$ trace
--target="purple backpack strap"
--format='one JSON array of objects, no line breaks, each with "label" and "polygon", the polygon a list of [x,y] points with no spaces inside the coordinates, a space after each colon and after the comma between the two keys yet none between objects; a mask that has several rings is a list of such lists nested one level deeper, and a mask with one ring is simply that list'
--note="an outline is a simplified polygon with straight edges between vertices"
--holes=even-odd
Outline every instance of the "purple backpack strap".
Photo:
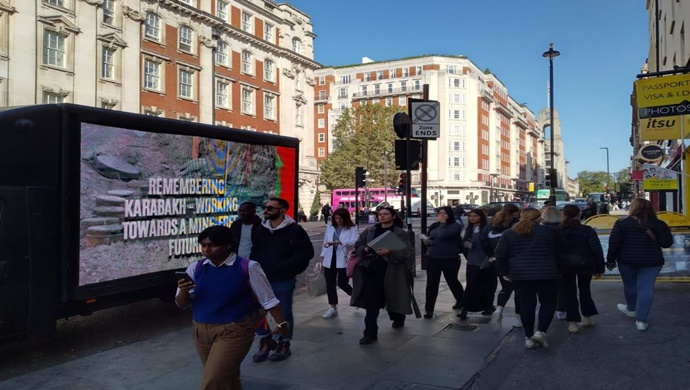
[{"label": "purple backpack strap", "polygon": [[248,269],[249,263],[249,259],[237,256],[237,259],[240,263],[242,270],[244,276],[247,281],[249,281],[249,274]]}]

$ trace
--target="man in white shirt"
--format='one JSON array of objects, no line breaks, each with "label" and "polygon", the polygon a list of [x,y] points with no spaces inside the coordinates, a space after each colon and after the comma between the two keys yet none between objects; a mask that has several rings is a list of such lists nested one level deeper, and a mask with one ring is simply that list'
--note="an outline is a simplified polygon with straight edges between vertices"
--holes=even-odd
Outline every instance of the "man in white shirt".
[{"label": "man in white shirt", "polygon": [[238,244],[237,255],[245,258],[249,258],[257,231],[261,226],[262,221],[260,217],[256,215],[256,205],[251,202],[244,202],[240,204],[238,211],[238,218],[231,226],[231,230],[233,238]]}]

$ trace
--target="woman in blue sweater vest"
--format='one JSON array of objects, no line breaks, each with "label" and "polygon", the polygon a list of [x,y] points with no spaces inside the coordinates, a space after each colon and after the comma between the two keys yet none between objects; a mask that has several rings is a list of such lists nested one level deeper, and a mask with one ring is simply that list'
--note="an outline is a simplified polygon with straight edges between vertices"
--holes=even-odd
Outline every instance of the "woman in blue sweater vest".
[{"label": "woman in blue sweater vest", "polygon": [[198,238],[204,258],[193,262],[186,270],[186,277],[179,280],[175,302],[181,309],[191,305],[193,314],[193,337],[197,351],[204,366],[201,382],[201,389],[241,389],[240,374],[240,365],[253,343],[258,311],[265,310],[269,312],[278,325],[274,332],[277,337],[287,336],[288,326],[279,307],[273,291],[263,271],[257,262],[236,256],[235,252],[237,244],[232,237],[231,230],[224,226],[212,226],[201,232]]}]

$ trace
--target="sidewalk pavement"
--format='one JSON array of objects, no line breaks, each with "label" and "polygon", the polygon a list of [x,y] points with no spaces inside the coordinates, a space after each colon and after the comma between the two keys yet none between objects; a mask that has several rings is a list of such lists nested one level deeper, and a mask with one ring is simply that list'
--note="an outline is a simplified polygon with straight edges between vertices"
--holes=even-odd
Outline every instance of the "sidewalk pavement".
[{"label": "sidewalk pavement", "polygon": [[[379,338],[377,343],[361,347],[357,342],[362,335],[364,311],[348,306],[349,298],[340,290],[339,316],[322,320],[321,315],[328,307],[325,296],[313,297],[301,294],[295,303],[295,332],[291,356],[287,361],[255,363],[250,359],[258,343],[258,338],[242,365],[242,379],[245,389],[490,389],[582,389],[643,389],[656,388],[673,389],[690,388],[690,337],[688,330],[690,319],[684,304],[690,296],[690,284],[659,284],[648,332],[637,332],[633,321],[617,311],[615,305],[622,300],[622,285],[617,280],[593,283],[593,293],[600,312],[594,327],[576,335],[567,335],[567,322],[554,320],[548,333],[549,349],[525,350],[522,329],[513,328],[514,319],[511,299],[501,328],[496,329],[488,324],[489,317],[471,314],[469,321],[459,321],[451,307],[455,302],[447,286],[442,282],[434,319],[408,317],[404,329],[392,329],[385,310],[379,317]],[[197,389],[202,368],[190,337],[191,324],[188,328],[44,369],[0,383],[1,388],[24,389],[191,389]],[[424,302],[425,272],[419,271],[415,280],[415,294],[421,307]]]}]

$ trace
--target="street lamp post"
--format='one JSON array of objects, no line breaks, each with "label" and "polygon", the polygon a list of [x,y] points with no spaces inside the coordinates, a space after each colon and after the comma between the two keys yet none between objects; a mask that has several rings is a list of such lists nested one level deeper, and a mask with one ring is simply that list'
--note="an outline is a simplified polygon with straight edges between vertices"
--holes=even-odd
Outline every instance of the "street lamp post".
[{"label": "street lamp post", "polygon": [[600,147],[600,149],[605,149],[606,151],[606,156],[607,176],[607,183],[606,192],[608,195],[608,193],[610,189],[610,179],[609,160],[609,148],[607,147]]},{"label": "street lamp post", "polygon": [[500,175],[497,173],[491,173],[490,176],[490,202],[494,202],[495,200],[494,192],[493,187],[493,179]]},{"label": "street lamp post", "polygon": [[542,56],[549,59],[550,80],[549,87],[549,100],[550,116],[549,120],[550,124],[550,157],[551,161],[550,172],[550,195],[549,199],[552,205],[556,205],[556,191],[554,151],[554,128],[553,124],[554,110],[554,93],[553,70],[553,58],[558,57],[561,53],[553,49],[553,43],[550,43],[549,50],[543,53]]}]

